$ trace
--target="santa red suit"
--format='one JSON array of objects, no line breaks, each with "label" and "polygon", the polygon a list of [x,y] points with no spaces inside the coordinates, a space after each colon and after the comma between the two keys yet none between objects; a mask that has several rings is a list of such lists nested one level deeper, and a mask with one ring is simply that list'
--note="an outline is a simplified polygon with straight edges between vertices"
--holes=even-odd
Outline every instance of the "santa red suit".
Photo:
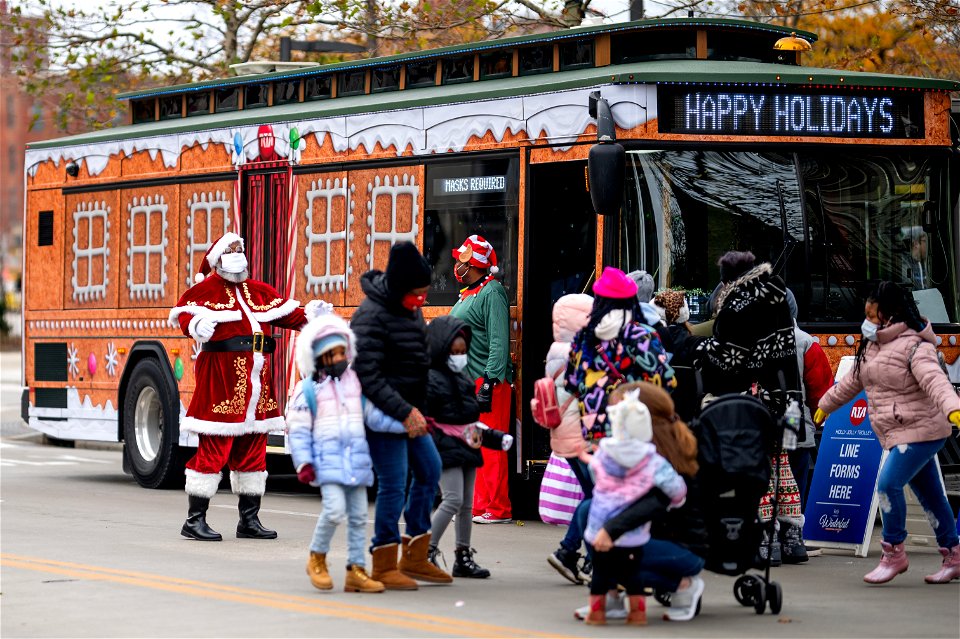
[{"label": "santa red suit", "polygon": [[204,516],[209,500],[217,491],[224,465],[230,466],[232,492],[241,496],[241,519],[237,536],[275,538],[276,533],[262,528],[257,517],[260,497],[265,493],[267,432],[284,429],[284,420],[273,392],[269,358],[276,345],[271,335],[274,327],[298,330],[306,323],[306,316],[298,301],[285,299],[270,285],[248,278],[237,284],[214,273],[222,256],[239,257],[230,248],[244,242],[238,235],[227,233],[212,245],[205,256],[197,283],[184,294],[170,313],[169,321],[178,323],[184,334],[203,344],[195,365],[195,390],[185,416],[180,419],[180,430],[199,434],[198,452],[186,465],[186,492],[191,498],[191,512],[181,534],[197,539],[206,539],[209,533],[220,537],[206,526]]}]

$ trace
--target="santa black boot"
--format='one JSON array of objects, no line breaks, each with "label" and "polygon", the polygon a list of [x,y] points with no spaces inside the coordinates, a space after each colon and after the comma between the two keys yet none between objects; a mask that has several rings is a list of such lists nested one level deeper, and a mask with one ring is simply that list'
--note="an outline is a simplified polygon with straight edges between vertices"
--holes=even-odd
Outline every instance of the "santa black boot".
[{"label": "santa black boot", "polygon": [[243,538],[266,539],[276,539],[278,535],[276,531],[265,528],[261,523],[258,517],[261,504],[261,495],[250,495],[240,494],[238,503],[240,518],[237,528],[237,538]]},{"label": "santa black boot", "polygon": [[188,494],[189,504],[188,516],[181,530],[181,535],[185,537],[201,541],[222,541],[222,535],[215,531],[208,526],[205,520],[205,516],[209,505],[209,498],[201,497]]}]

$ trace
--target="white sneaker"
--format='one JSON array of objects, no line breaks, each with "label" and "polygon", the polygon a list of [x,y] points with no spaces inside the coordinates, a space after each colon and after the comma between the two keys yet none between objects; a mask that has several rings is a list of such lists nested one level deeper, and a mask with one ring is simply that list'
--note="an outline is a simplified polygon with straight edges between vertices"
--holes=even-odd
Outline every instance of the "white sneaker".
[{"label": "white sneaker", "polygon": [[[619,592],[611,595],[609,592],[606,597],[606,618],[615,620],[620,619],[626,619],[628,612],[626,605],[626,596],[624,592]],[[575,618],[582,621],[589,613],[590,607],[588,605],[575,609],[574,614]]]},{"label": "white sneaker", "polygon": [[512,523],[512,518],[496,518],[490,513],[485,513],[472,518],[473,523],[482,524],[505,524]]},{"label": "white sneaker", "polygon": [[705,588],[705,582],[698,576],[690,577],[691,582],[688,588],[674,593],[671,597],[671,603],[670,607],[665,615],[666,619],[672,621],[689,621],[695,616]]}]

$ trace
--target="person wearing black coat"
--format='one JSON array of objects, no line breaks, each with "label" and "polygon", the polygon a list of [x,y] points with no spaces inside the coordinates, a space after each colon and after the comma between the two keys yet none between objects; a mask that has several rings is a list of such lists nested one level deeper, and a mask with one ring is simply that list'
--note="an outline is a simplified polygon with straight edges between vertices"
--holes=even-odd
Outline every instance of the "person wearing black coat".
[{"label": "person wearing black coat", "polygon": [[[471,545],[472,509],[477,468],[484,464],[479,448],[468,443],[463,436],[458,437],[436,426],[432,434],[441,458],[443,469],[440,479],[441,502],[433,516],[431,528],[432,539],[429,558],[437,564],[439,554],[438,543],[452,519],[456,515],[456,558],[452,573],[454,577],[487,578],[490,572],[474,563]],[[431,361],[431,368],[428,375],[425,416],[440,424],[455,426],[475,424],[481,415],[474,383],[464,371],[472,333],[469,325],[457,318],[449,315],[436,318],[427,326],[427,336]]]},{"label": "person wearing black coat", "polygon": [[[403,242],[392,246],[386,272],[372,270],[362,275],[361,284],[366,296],[351,318],[351,328],[356,336],[357,354],[352,365],[361,383],[363,395],[386,415],[403,423],[407,435],[366,431],[371,458],[378,480],[374,532],[371,545],[373,560],[372,578],[383,583],[388,590],[416,590],[416,580],[449,584],[453,578],[428,560],[430,537],[430,515],[441,471],[441,461],[421,410],[425,404],[429,358],[426,340],[426,327],[420,308],[424,304],[432,275],[430,266],[413,243]],[[407,532],[401,537],[398,523],[403,511]],[[397,562],[398,548],[402,543],[401,558]],[[413,475],[407,490],[408,473]]]}]

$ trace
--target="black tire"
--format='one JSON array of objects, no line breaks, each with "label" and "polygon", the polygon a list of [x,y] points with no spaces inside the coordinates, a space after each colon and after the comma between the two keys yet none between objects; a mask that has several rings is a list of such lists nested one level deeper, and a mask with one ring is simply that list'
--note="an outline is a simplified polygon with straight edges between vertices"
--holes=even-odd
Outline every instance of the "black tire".
[{"label": "black tire", "polygon": [[771,581],[767,589],[767,598],[769,605],[770,612],[773,614],[779,614],[782,608],[782,589],[779,583]]},{"label": "black tire", "polygon": [[123,424],[125,465],[140,485],[146,488],[166,488],[183,484],[183,460],[179,453],[179,410],[178,393],[171,385],[156,359],[146,358],[137,362],[128,382],[124,398]]},{"label": "black tire", "polygon": [[754,604],[754,609],[757,615],[761,615],[764,613],[767,602],[767,585],[762,580],[758,580],[756,586],[757,590],[756,591],[757,595]]},{"label": "black tire", "polygon": [[754,575],[741,575],[735,582],[733,588],[735,599],[743,606],[754,606],[756,602],[756,597],[757,585],[760,581]]}]

